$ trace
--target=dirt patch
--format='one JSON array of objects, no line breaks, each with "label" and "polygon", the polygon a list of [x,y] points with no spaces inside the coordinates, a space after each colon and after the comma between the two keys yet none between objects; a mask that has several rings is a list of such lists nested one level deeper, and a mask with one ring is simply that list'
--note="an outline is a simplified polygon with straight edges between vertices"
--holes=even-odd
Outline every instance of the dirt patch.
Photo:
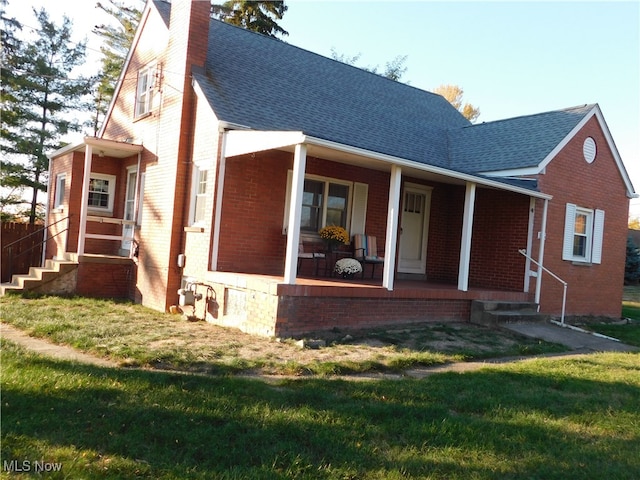
[{"label": "dirt patch", "polygon": [[[160,351],[172,348],[191,351],[197,363],[215,361],[228,364],[240,362],[261,364],[260,371],[267,372],[282,371],[282,365],[292,364],[298,368],[322,363],[361,364],[373,362],[384,365],[401,358],[420,357],[419,363],[441,363],[457,359],[487,358],[511,355],[542,353],[537,350],[543,342],[518,336],[511,333],[465,323],[457,324],[433,324],[400,328],[341,332],[337,331],[319,333],[308,337],[302,348],[300,340],[263,338],[241,333],[237,330],[204,323],[185,322],[175,325],[172,338],[159,339],[149,344],[149,348]],[[183,337],[188,331],[188,338]]]}]

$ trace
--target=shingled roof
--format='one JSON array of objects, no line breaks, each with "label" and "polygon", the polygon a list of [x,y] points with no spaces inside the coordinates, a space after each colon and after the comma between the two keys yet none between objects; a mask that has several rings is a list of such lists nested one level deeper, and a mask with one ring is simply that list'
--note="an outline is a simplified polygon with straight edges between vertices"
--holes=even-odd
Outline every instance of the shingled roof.
[{"label": "shingled roof", "polygon": [[483,172],[492,172],[516,169],[536,168],[572,131],[597,105],[589,104],[560,110],[477,124],[457,129],[449,130],[451,165],[460,170],[478,173]]},{"label": "shingled roof", "polygon": [[218,119],[258,130],[301,131],[307,135],[366,150],[442,167],[448,167],[447,130],[471,125],[468,121],[442,97],[304,50],[281,41],[220,22],[213,19],[210,26],[208,54],[205,73],[193,73]]}]

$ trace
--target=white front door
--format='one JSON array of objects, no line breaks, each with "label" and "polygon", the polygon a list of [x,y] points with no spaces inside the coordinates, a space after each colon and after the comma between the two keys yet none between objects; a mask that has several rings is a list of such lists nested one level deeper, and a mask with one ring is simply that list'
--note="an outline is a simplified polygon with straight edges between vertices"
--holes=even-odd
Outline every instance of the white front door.
[{"label": "white front door", "polygon": [[426,261],[431,188],[415,184],[406,183],[404,190],[400,233],[399,252],[398,272],[426,275]]},{"label": "white front door", "polygon": [[[137,171],[135,168],[127,169],[127,178],[126,193],[124,209],[124,220],[132,222],[134,221],[136,191]],[[121,248],[128,251],[131,249],[131,243],[134,236],[134,224],[123,224],[123,236]]]}]

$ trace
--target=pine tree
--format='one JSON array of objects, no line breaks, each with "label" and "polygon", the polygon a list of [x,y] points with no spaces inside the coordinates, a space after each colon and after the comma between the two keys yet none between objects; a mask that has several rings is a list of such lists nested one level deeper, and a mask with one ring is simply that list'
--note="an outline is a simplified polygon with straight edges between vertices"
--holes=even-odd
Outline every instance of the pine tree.
[{"label": "pine tree", "polygon": [[248,0],[230,0],[220,4],[216,4],[212,5],[213,16],[227,23],[239,26],[245,29],[253,31],[269,36],[274,37],[278,34],[285,36],[289,33],[278,25],[275,20],[281,20],[288,8],[283,0],[260,1]]},{"label": "pine tree", "polygon": [[112,98],[129,49],[132,43],[143,11],[131,6],[127,6],[121,2],[117,2],[113,0],[107,0],[108,3],[97,2],[96,7],[102,10],[113,18],[117,25],[103,24],[94,26],[93,33],[102,39],[100,50],[102,54],[102,69],[97,78],[97,84],[95,88],[93,127],[94,135],[97,134]]},{"label": "pine tree", "polygon": [[69,132],[81,130],[81,125],[66,113],[87,109],[83,98],[90,93],[91,80],[83,77],[71,78],[72,70],[83,63],[85,58],[85,42],[77,44],[72,41],[71,21],[64,16],[62,26],[58,26],[51,22],[46,11],[42,9],[38,12],[34,11],[39,27],[35,40],[16,44],[13,49],[2,49],[2,96],[1,143],[4,153],[1,170],[11,173],[6,178],[3,174],[3,183],[10,181],[33,191],[28,211],[29,223],[35,223],[38,204],[38,192],[46,192],[46,175],[49,168],[46,153],[61,147],[60,139]]},{"label": "pine tree", "polygon": [[637,284],[640,279],[640,250],[633,240],[631,236],[628,236],[627,241],[626,252],[625,275],[625,284]]}]

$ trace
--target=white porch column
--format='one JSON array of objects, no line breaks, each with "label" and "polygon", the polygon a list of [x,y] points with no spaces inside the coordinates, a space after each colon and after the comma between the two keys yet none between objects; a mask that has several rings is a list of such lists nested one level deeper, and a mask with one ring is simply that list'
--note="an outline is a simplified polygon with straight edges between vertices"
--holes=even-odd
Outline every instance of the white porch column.
[{"label": "white porch column", "polygon": [[466,185],[462,233],[460,252],[458,283],[458,290],[464,291],[468,290],[470,263],[472,234],[473,226],[473,219],[475,204],[476,183],[467,182]]},{"label": "white porch column", "polygon": [[228,131],[222,134],[221,145],[221,152],[218,166],[217,177],[216,197],[215,206],[215,211],[213,227],[213,240],[210,263],[212,271],[217,271],[217,268],[220,238],[222,209],[222,203],[224,191],[225,181],[227,146]]},{"label": "white porch column", "polygon": [[394,275],[399,217],[401,182],[401,167],[397,165],[392,165],[391,170],[388,205],[386,234],[385,251],[385,260],[383,270],[383,285],[387,290],[392,291],[394,284]]},{"label": "white porch column", "polygon": [[92,162],[92,146],[86,143],[85,148],[84,173],[83,178],[81,207],[77,251],[78,256],[84,255],[86,233],[86,229],[88,209],[89,187]]},{"label": "white porch column", "polygon": [[[535,219],[535,209],[536,197],[530,197],[529,208],[529,213],[528,228],[527,237],[526,254],[531,257],[532,255],[533,231]],[[523,290],[525,292],[529,292],[530,288],[531,268],[531,261],[528,256],[525,259],[525,270]]]},{"label": "white porch column", "polygon": [[298,253],[298,247],[300,236],[300,227],[304,178],[306,167],[306,144],[297,144],[295,148],[290,202],[287,232],[287,239],[284,278],[284,284],[296,284]]},{"label": "white porch column", "polygon": [[543,272],[542,267],[544,264],[544,252],[546,236],[546,230],[547,216],[548,206],[549,200],[544,198],[544,203],[541,227],[539,247],[538,260],[538,266],[536,282],[535,303],[539,305],[540,303],[541,288],[542,278]]}]

